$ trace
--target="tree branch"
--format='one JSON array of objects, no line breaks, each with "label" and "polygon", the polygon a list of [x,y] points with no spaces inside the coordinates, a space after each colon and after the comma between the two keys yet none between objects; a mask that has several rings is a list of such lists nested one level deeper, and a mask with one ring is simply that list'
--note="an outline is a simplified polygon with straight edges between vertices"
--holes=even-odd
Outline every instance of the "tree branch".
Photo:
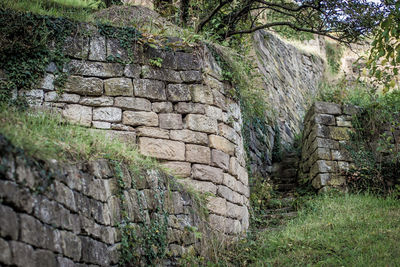
[{"label": "tree branch", "polygon": [[227,0],[225,1],[221,1],[217,7],[203,19],[202,19],[198,25],[195,30],[196,33],[200,32],[203,28],[212,18],[219,10],[227,4],[233,1],[231,0]]}]

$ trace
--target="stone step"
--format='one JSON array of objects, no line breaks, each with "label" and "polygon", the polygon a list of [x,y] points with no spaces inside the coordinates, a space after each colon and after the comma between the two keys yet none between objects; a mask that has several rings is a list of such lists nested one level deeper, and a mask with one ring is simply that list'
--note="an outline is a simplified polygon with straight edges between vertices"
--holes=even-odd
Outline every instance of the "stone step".
[{"label": "stone step", "polygon": [[290,183],[288,184],[278,184],[277,187],[279,191],[288,191],[292,190],[296,188],[296,184],[294,183]]},{"label": "stone step", "polygon": [[287,157],[281,160],[283,161],[279,162],[283,165],[298,165],[299,158],[298,160],[297,156],[296,158],[292,157]]},{"label": "stone step", "polygon": [[270,209],[266,210],[266,212],[268,215],[271,214],[280,214],[287,213],[295,210],[294,209],[292,206],[287,206],[285,207]]},{"label": "stone step", "polygon": [[293,212],[280,213],[274,214],[268,214],[264,216],[264,218],[269,220],[274,219],[290,219],[295,217],[299,214],[295,211],[291,211]]},{"label": "stone step", "polygon": [[293,168],[287,168],[282,171],[280,175],[281,175],[281,178],[285,178],[296,177],[297,175],[297,169]]}]

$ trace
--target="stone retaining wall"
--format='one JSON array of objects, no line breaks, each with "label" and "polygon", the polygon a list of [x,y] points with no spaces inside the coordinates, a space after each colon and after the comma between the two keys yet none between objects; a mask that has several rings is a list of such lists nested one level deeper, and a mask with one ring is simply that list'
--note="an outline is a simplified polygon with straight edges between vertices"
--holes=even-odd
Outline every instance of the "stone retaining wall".
[{"label": "stone retaining wall", "polygon": [[352,162],[351,158],[344,146],[349,139],[349,133],[352,129],[351,118],[358,111],[354,106],[346,105],[341,105],[324,102],[316,102],[307,113],[304,122],[303,144],[300,168],[300,179],[311,181],[314,188],[319,190],[323,190],[329,187],[336,187],[343,188],[346,182],[345,177],[342,173],[347,170]]},{"label": "stone retaining wall", "polygon": [[[120,259],[119,249],[121,244],[120,225],[130,224],[136,235],[146,235],[143,225],[149,225],[157,218],[161,218],[158,223],[160,241],[164,234],[166,240],[167,258],[162,262],[162,266],[177,265],[177,258],[189,251],[201,251],[201,240],[195,238],[195,231],[201,231],[206,238],[207,232],[197,207],[189,194],[180,185],[169,182],[169,177],[157,170],[148,170],[139,174],[131,172],[124,164],[120,166],[122,173],[119,177],[116,167],[105,160],[99,160],[78,164],[60,164],[56,163],[44,164],[25,156],[23,152],[15,148],[0,135],[0,265],[27,266],[116,266]],[[138,263],[131,262],[132,266],[147,265],[145,247],[144,243],[137,243],[138,251],[132,254],[143,255]],[[124,187],[119,189],[120,179],[124,182]],[[165,217],[166,229],[162,227]],[[169,213],[164,215],[163,209]],[[154,246],[160,246],[159,242]]]},{"label": "stone retaining wall", "polygon": [[[190,52],[156,49],[146,45],[135,44],[132,52],[122,48],[118,40],[105,38],[94,29],[91,29],[91,37],[77,35],[67,38],[64,50],[72,60],[63,68],[69,75],[64,87],[57,90],[54,85],[56,67],[51,63],[43,80],[36,90],[18,93],[25,95],[32,105],[52,108],[57,110],[66,118],[87,127],[106,130],[110,138],[118,137],[129,143],[136,143],[140,152],[144,155],[157,158],[175,174],[199,191],[213,194],[209,201],[210,223],[227,234],[238,234],[248,229],[248,213],[249,197],[248,176],[245,166],[245,154],[241,132],[241,114],[239,104],[227,96],[227,92],[231,89],[230,83],[220,81],[219,68],[206,47],[188,48]],[[117,59],[130,62],[130,64],[111,62],[107,59]],[[154,59],[162,62],[162,67],[154,67]]]}]

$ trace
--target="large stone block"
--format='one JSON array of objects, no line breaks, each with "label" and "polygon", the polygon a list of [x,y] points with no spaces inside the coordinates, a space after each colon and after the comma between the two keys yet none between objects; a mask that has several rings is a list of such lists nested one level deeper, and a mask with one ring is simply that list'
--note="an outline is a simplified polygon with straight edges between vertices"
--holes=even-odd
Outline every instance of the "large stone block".
[{"label": "large stone block", "polygon": [[198,191],[202,193],[212,193],[210,194],[216,195],[217,193],[217,187],[214,183],[206,181],[202,181],[189,179],[183,179],[185,180],[181,180],[181,182],[188,185],[197,191]]},{"label": "large stone block", "polygon": [[214,101],[212,91],[208,86],[206,86],[198,84],[194,84],[189,87],[191,92],[192,101],[206,104],[213,104]]},{"label": "large stone block", "polygon": [[182,81],[181,77],[179,73],[179,72],[173,70],[162,68],[154,68],[146,65],[142,67],[142,72],[143,78],[148,79],[158,80],[176,83],[181,83]]},{"label": "large stone block", "polygon": [[187,162],[171,161],[167,162],[163,162],[162,165],[171,171],[172,174],[178,177],[183,177],[181,178],[189,177],[191,174],[191,163]]},{"label": "large stone block", "polygon": [[230,217],[240,220],[242,220],[247,214],[247,208],[243,206],[234,204],[232,203],[227,202],[227,213],[228,213]]},{"label": "large stone block", "polygon": [[141,126],[143,127],[139,127],[136,129],[138,136],[142,136],[149,137],[158,138],[169,139],[169,131],[167,130],[156,127],[151,127]]},{"label": "large stone block", "polygon": [[230,158],[229,169],[229,173],[232,175],[236,176],[238,175],[238,171],[240,166],[238,161],[237,158],[233,157]]},{"label": "large stone block", "polygon": [[46,250],[35,250],[33,256],[34,266],[38,267],[43,266],[56,266],[56,258],[54,253],[50,251]]},{"label": "large stone block", "polygon": [[105,94],[109,96],[133,96],[133,89],[132,80],[128,78],[113,78],[105,80],[104,84],[105,90]]},{"label": "large stone block", "polygon": [[223,180],[223,173],[222,169],[217,168],[205,165],[195,164],[193,164],[192,169],[192,177],[199,180],[203,180],[210,181],[216,184],[221,184]]},{"label": "large stone block", "polygon": [[64,110],[62,112],[63,117],[72,122],[72,123],[76,123],[85,126],[89,127],[91,126],[92,116],[92,108],[90,107],[83,106],[76,104],[71,104],[66,106]]},{"label": "large stone block", "polygon": [[91,238],[83,236],[81,236],[82,250],[82,261],[86,262],[87,263],[91,263],[100,265],[105,266],[109,265],[110,259],[108,252],[107,245],[101,242],[95,240]]},{"label": "large stone block", "polygon": [[198,60],[195,55],[189,53],[181,52],[176,52],[174,56],[174,59],[176,63],[176,68],[179,70],[198,70],[200,67]]},{"label": "large stone block", "polygon": [[61,237],[61,247],[64,255],[73,259],[76,261],[80,260],[81,256],[82,245],[81,242],[80,238],[78,236],[67,231],[60,231]]},{"label": "large stone block", "polygon": [[200,71],[181,71],[180,74],[181,78],[183,81],[184,82],[201,82],[203,80],[202,75]]},{"label": "large stone block", "polygon": [[349,130],[349,128],[341,127],[330,127],[330,137],[335,140],[343,141],[343,140],[345,141],[350,139]]},{"label": "large stone block", "polygon": [[184,161],[185,159],[185,145],[183,142],[173,141],[143,137],[139,138],[139,150],[143,155],[150,156],[161,159],[173,160],[177,160]]},{"label": "large stone block", "polygon": [[63,90],[65,92],[75,93],[83,95],[96,96],[101,96],[103,92],[103,82],[101,79],[97,78],[86,78],[78,76],[70,76],[65,83]]},{"label": "large stone block", "polygon": [[4,239],[0,238],[0,263],[8,265],[11,265],[12,261],[12,258],[11,249],[9,245],[9,242],[5,241]]},{"label": "large stone block", "polygon": [[114,102],[114,100],[112,97],[102,96],[100,97],[82,97],[79,102],[79,104],[91,106],[112,106]]},{"label": "large stone block", "polygon": [[183,127],[182,120],[182,116],[181,114],[169,113],[162,113],[164,114],[159,114],[159,122],[160,128],[167,129],[175,129],[173,130],[182,129]]},{"label": "large stone block", "polygon": [[21,242],[13,241],[9,241],[12,256],[13,254],[12,263],[15,265],[21,267],[27,266],[31,266],[32,264],[34,250],[31,246]]},{"label": "large stone block", "polygon": [[118,107],[128,110],[148,111],[151,111],[151,102],[148,100],[144,98],[126,97],[116,97],[115,100],[115,106]]},{"label": "large stone block", "polygon": [[135,96],[142,97],[155,100],[166,100],[167,98],[166,94],[165,85],[163,82],[159,81],[144,79],[136,79],[132,82],[134,83],[134,88]]},{"label": "large stone block", "polygon": [[101,107],[97,108],[94,108],[93,111],[93,120],[97,120],[109,122],[117,122],[121,121],[122,117],[122,111],[120,108],[112,107]]},{"label": "large stone block", "polygon": [[217,131],[217,120],[208,117],[203,115],[191,114],[190,114],[186,116],[186,122],[187,128],[191,130],[209,133],[216,133]]},{"label": "large stone block", "polygon": [[226,199],[218,197],[210,197],[206,200],[208,200],[207,207],[211,213],[213,213],[219,215],[226,216],[227,214],[227,212]]},{"label": "large stone block", "polygon": [[173,110],[173,106],[171,102],[154,102],[156,103],[152,103],[152,111],[156,112],[157,113],[171,113]]},{"label": "large stone block", "polygon": [[182,141],[186,143],[190,143],[204,145],[208,145],[208,138],[207,134],[193,131],[184,129],[182,130],[171,130],[170,134],[170,138],[173,140]]},{"label": "large stone block", "polygon": [[230,159],[229,155],[221,151],[214,149],[213,148],[211,155],[211,161],[213,165],[223,169],[226,170],[230,169],[229,168],[229,163]]},{"label": "large stone block", "polygon": [[239,165],[237,170],[238,178],[243,184],[247,186],[248,184],[248,173],[246,169],[246,168],[243,167]]},{"label": "large stone block", "polygon": [[191,94],[188,85],[184,84],[169,84],[167,87],[167,92],[168,100],[173,102],[186,101],[190,101],[191,99]]},{"label": "large stone block", "polygon": [[64,41],[63,50],[63,52],[67,55],[72,57],[77,58],[87,59],[89,50],[89,38],[83,35],[79,34],[72,36],[67,36]]},{"label": "large stone block", "polygon": [[235,144],[238,144],[239,138],[240,138],[236,131],[231,127],[223,123],[220,123],[218,126],[218,134],[224,137]]},{"label": "large stone block", "polygon": [[190,162],[209,164],[210,164],[210,160],[211,156],[210,149],[209,147],[202,146],[190,144],[186,144],[186,160]]},{"label": "large stone block", "polygon": [[122,64],[113,63],[93,62],[78,60],[71,60],[69,64],[64,68],[64,71],[79,75],[87,76],[91,76],[104,78],[119,77],[123,75],[124,67]]},{"label": "large stone block", "polygon": [[138,112],[130,111],[125,111],[124,110],[122,120],[124,125],[125,124],[135,126],[142,126],[140,125],[147,126],[158,126],[159,123],[157,114],[153,112],[148,112],[136,111]]},{"label": "large stone block", "polygon": [[176,112],[185,114],[189,113],[200,114],[204,114],[205,112],[205,104],[195,103],[188,102],[190,103],[184,102],[180,102],[176,104],[174,108]]},{"label": "large stone block", "polygon": [[315,117],[315,123],[326,125],[335,125],[335,116],[327,114],[316,114]]},{"label": "large stone block", "polygon": [[140,77],[141,71],[141,67],[139,65],[133,64],[127,64],[124,70],[124,75],[127,77],[137,79]]},{"label": "large stone block", "polygon": [[[243,196],[238,193],[225,186],[221,185],[219,185],[218,188],[218,196],[219,196],[231,202],[236,203],[242,205],[243,203]],[[226,214],[229,215],[231,214]]]},{"label": "large stone block", "polygon": [[0,236],[3,238],[9,238],[15,240],[19,239],[18,238],[19,225],[18,220],[17,213],[16,213],[9,207],[0,204]]},{"label": "large stone block", "polygon": [[209,138],[210,147],[211,147],[224,152],[230,155],[234,155],[235,151],[235,145],[229,141],[225,138],[220,136],[214,135],[210,135]]},{"label": "large stone block", "polygon": [[211,118],[218,120],[222,120],[222,110],[220,108],[212,106],[207,105],[205,109],[206,115]]},{"label": "large stone block", "polygon": [[315,113],[316,113],[328,114],[337,115],[341,114],[341,106],[338,104],[331,103],[325,102],[315,102]]},{"label": "large stone block", "polygon": [[105,37],[101,36],[92,36],[90,39],[90,45],[89,60],[100,61],[105,61],[106,59],[106,44]]},{"label": "large stone block", "polygon": [[54,82],[55,76],[52,74],[45,74],[44,78],[41,81],[39,85],[40,90],[41,89],[48,90],[54,90]]},{"label": "large stone block", "polygon": [[106,136],[106,138],[108,138],[112,140],[117,140],[124,143],[131,144],[135,144],[136,142],[136,133],[134,132],[123,131],[107,130],[108,131],[104,131],[104,133]]}]

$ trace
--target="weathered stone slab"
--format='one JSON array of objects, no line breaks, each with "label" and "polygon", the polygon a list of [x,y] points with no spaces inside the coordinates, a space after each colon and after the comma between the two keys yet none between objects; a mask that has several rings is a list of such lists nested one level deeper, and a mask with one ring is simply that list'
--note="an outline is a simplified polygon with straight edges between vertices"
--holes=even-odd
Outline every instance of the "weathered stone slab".
[{"label": "weathered stone slab", "polygon": [[218,134],[224,137],[235,144],[238,144],[238,141],[240,138],[236,131],[231,127],[223,123],[220,123],[218,126]]},{"label": "weathered stone slab", "polygon": [[147,126],[158,126],[159,121],[158,120],[158,116],[156,113],[152,112],[144,112],[140,111],[136,112],[132,111],[124,111],[122,120],[124,125],[125,124],[135,126],[142,126],[140,125]]},{"label": "weathered stone slab", "polygon": [[101,36],[93,36],[91,37],[90,38],[90,45],[89,60],[100,61],[106,61],[106,42],[105,37]]},{"label": "weathered stone slab", "polygon": [[200,71],[181,71],[180,74],[180,76],[184,83],[185,82],[201,82],[203,80],[202,75]]},{"label": "weathered stone slab", "polygon": [[44,100],[47,102],[55,102],[74,103],[78,103],[80,99],[80,95],[74,94],[68,94],[66,93],[60,94],[54,91],[50,92],[47,92],[44,96]]},{"label": "weathered stone slab", "polygon": [[129,110],[149,111],[151,111],[151,102],[148,100],[144,98],[128,97],[116,97],[115,100],[115,106],[118,107]]},{"label": "weathered stone slab", "polygon": [[173,106],[171,102],[154,102],[156,103],[152,103],[152,111],[156,112],[157,113],[171,113],[173,110]]},{"label": "weathered stone slab", "polygon": [[17,214],[9,207],[0,204],[0,226],[1,224],[0,230],[0,234],[2,238],[9,238],[15,240],[17,240],[18,236],[19,226]]},{"label": "weathered stone slab", "polygon": [[210,148],[205,146],[201,146],[197,145],[187,144],[186,147],[186,160],[190,162],[209,164],[210,164],[211,153],[210,152]]},{"label": "weathered stone slab", "polygon": [[133,81],[134,85],[134,90],[135,96],[142,97],[155,100],[166,100],[167,98],[166,94],[165,85],[163,82],[159,81],[144,79],[136,79]]},{"label": "weathered stone slab", "polygon": [[[231,202],[242,205],[243,203],[243,196],[238,193],[225,186],[221,185],[219,185],[218,188],[218,196],[219,196]],[[230,214],[226,214],[230,216],[232,215]]]},{"label": "weathered stone slab", "polygon": [[228,110],[227,109],[226,98],[220,91],[216,90],[212,90],[212,92],[214,99],[214,104],[220,108],[224,111]]},{"label": "weathered stone slab", "polygon": [[65,67],[64,71],[79,75],[87,76],[91,76],[105,78],[118,77],[123,75],[124,68],[122,64],[114,63],[93,62],[78,60],[71,60],[69,64]]},{"label": "weathered stone slab", "polygon": [[114,104],[114,100],[112,97],[102,96],[100,97],[82,97],[79,102],[79,103],[83,105],[94,106],[111,106]]},{"label": "weathered stone slab", "polygon": [[205,113],[205,104],[195,103],[188,102],[190,103],[184,102],[180,102],[174,105],[176,106],[174,107],[176,112],[186,114],[186,113],[203,114]]},{"label": "weathered stone slab", "polygon": [[186,118],[186,122],[187,128],[191,130],[209,133],[216,133],[218,129],[217,126],[217,120],[208,117],[203,115],[192,114],[188,114]]},{"label": "weathered stone slab", "polygon": [[191,96],[188,85],[183,84],[169,84],[167,87],[167,92],[168,100],[174,102],[185,101],[189,101],[191,100]]},{"label": "weathered stone slab", "polygon": [[[29,266],[32,264],[33,254],[34,253],[33,248],[29,245],[25,244],[21,242],[14,241],[10,241],[11,254],[14,255],[12,259],[12,263],[17,266]],[[23,257],[19,255],[24,255]]]},{"label": "weathered stone slab", "polygon": [[67,55],[77,58],[87,59],[89,50],[89,38],[86,37],[82,35],[77,35],[75,36],[70,36],[66,37],[64,43],[63,48],[63,52]]},{"label": "weathered stone slab", "polygon": [[198,84],[194,84],[189,87],[191,92],[192,101],[195,102],[203,103],[208,104],[213,104],[214,101],[213,96],[211,89],[207,86],[202,85]]},{"label": "weathered stone slab", "polygon": [[210,181],[216,184],[221,184],[223,180],[223,173],[222,169],[217,168],[205,165],[195,164],[193,164],[192,169],[192,177],[196,179]]},{"label": "weathered stone slab", "polygon": [[160,128],[167,129],[174,129],[172,130],[182,129],[183,127],[182,120],[182,116],[181,114],[169,113],[161,113],[163,114],[159,114],[159,122]]},{"label": "weathered stone slab", "polygon": [[140,65],[132,64],[128,64],[130,65],[126,65],[124,71],[124,75],[127,77],[137,79],[139,78],[141,73],[141,69]]},{"label": "weathered stone slab", "polygon": [[0,239],[0,262],[7,265],[11,265],[12,263],[12,258],[11,249],[8,242],[1,238]]},{"label": "weathered stone slab", "polygon": [[181,83],[182,81],[180,74],[176,71],[164,68],[154,68],[146,65],[142,67],[142,72],[143,78],[147,79],[151,79],[164,81],[176,83]]},{"label": "weathered stone slab", "polygon": [[150,156],[161,159],[174,160],[185,160],[185,144],[182,142],[165,140],[161,139],[157,139],[145,137],[139,137],[139,150],[143,155]]},{"label": "weathered stone slab", "polygon": [[106,130],[108,131],[104,131],[106,137],[112,140],[116,140],[129,144],[135,144],[136,142],[136,133],[134,132],[122,131],[110,130]]},{"label": "weathered stone slab", "polygon": [[104,84],[105,90],[105,94],[109,96],[133,96],[133,89],[132,80],[128,78],[113,78],[105,80]]},{"label": "weathered stone slab", "polygon": [[172,174],[178,177],[183,177],[181,178],[189,177],[191,174],[191,164],[188,162],[170,161],[168,162],[163,162],[162,165],[167,168],[172,172]]},{"label": "weathered stone slab", "polygon": [[190,186],[197,191],[198,191],[202,193],[210,193],[216,195],[217,191],[217,186],[211,182],[206,181],[202,181],[189,179],[183,179],[185,180],[181,180],[181,182]]},{"label": "weathered stone slab", "polygon": [[222,110],[220,108],[212,106],[207,105],[205,109],[206,115],[211,118],[218,120],[222,120]]},{"label": "weathered stone slab", "polygon": [[230,159],[229,155],[221,151],[213,149],[211,155],[211,163],[215,166],[216,166],[225,170],[228,170],[229,168],[229,163]]},{"label": "weathered stone slab", "polygon": [[220,136],[214,135],[210,135],[209,138],[210,147],[217,149],[226,153],[230,155],[234,155],[235,151],[235,145],[229,141],[225,138]]},{"label": "weathered stone slab", "polygon": [[80,94],[82,95],[101,96],[103,92],[103,82],[101,79],[95,78],[85,78],[78,76],[70,76],[67,80],[64,86],[63,91],[67,92]]},{"label": "weathered stone slab", "polygon": [[193,131],[184,129],[182,130],[171,130],[170,134],[170,138],[173,140],[182,141],[186,143],[190,143],[204,145],[208,145],[208,138],[207,134]]},{"label": "weathered stone slab", "polygon": [[64,110],[62,112],[63,117],[72,122],[72,123],[76,123],[85,126],[89,127],[91,126],[92,116],[92,108],[90,107],[83,106],[76,104],[71,104],[66,106]]},{"label": "weathered stone slab", "polygon": [[238,179],[245,185],[247,186],[248,184],[248,173],[246,169],[246,168],[243,167],[239,165],[237,171],[238,175]]},{"label": "weathered stone slab", "polygon": [[231,157],[230,160],[229,169],[229,173],[232,175],[237,176],[238,174],[239,167],[242,167],[239,164],[238,160],[234,157]]},{"label": "weathered stone slab", "polygon": [[53,74],[49,74],[47,73],[41,81],[39,85],[39,88],[46,90],[54,90],[54,82],[55,76]]},{"label": "weathered stone slab", "polygon": [[335,140],[343,141],[348,140],[350,139],[349,130],[348,128],[340,127],[335,127],[331,126],[329,130],[330,130],[330,137]]},{"label": "weathered stone slab", "polygon": [[238,205],[227,202],[227,213],[232,217],[236,219],[241,220],[247,215],[247,208],[243,206]]},{"label": "weathered stone slab", "polygon": [[169,139],[169,131],[164,129],[161,129],[157,127],[151,127],[141,126],[141,127],[136,128],[138,136],[143,136],[157,138]]},{"label": "weathered stone slab", "polygon": [[226,199],[218,197],[209,197],[208,200],[207,207],[211,213],[213,213],[219,215],[226,216],[227,214],[227,212]]},{"label": "weathered stone slab", "polygon": [[198,60],[193,54],[181,52],[176,52],[174,56],[174,59],[176,63],[176,66],[177,70],[198,70],[200,67]]},{"label": "weathered stone slab", "polygon": [[83,236],[80,237],[81,240],[82,246],[82,261],[89,263],[91,263],[101,265],[109,265],[110,259],[109,255],[108,254],[107,245],[101,242],[95,240],[91,238]]},{"label": "weathered stone slab", "polygon": [[326,125],[335,125],[335,116],[327,114],[317,114],[315,117],[315,123]]},{"label": "weathered stone slab", "polygon": [[317,113],[328,114],[337,115],[341,114],[341,106],[338,104],[331,103],[325,102],[320,102],[316,101],[315,104],[314,109],[316,114]]},{"label": "weathered stone slab", "polygon": [[121,121],[122,115],[122,111],[120,108],[110,107],[101,107],[97,108],[94,108],[93,111],[93,120],[97,120],[109,122],[117,122]]}]

